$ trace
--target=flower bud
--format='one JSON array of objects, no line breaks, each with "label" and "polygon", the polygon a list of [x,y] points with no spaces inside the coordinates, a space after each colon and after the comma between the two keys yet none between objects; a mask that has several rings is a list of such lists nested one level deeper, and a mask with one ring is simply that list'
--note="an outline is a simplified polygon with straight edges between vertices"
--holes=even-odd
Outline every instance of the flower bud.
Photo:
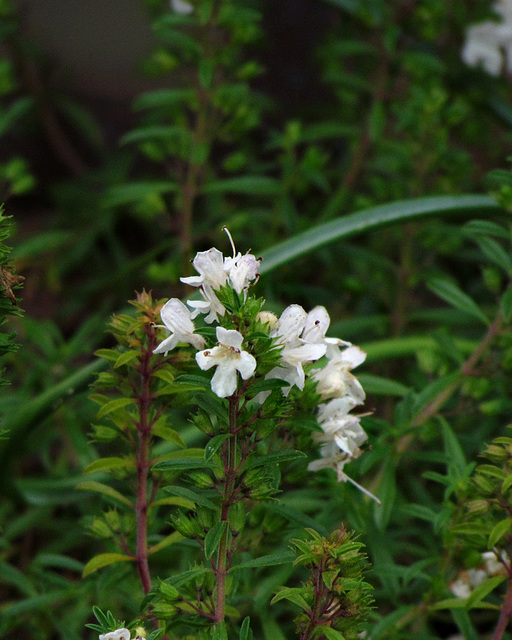
[{"label": "flower bud", "polygon": [[200,489],[206,489],[211,488],[214,484],[213,480],[207,472],[198,470],[199,471],[192,471],[187,474],[190,482],[196,487]]},{"label": "flower bud", "polygon": [[182,535],[187,538],[195,538],[198,534],[197,528],[198,529],[196,521],[188,517],[183,513],[178,513],[171,518],[171,522],[174,528]]},{"label": "flower bud", "polygon": [[234,504],[231,508],[229,512],[229,522],[231,529],[233,536],[239,535],[243,528],[245,523],[246,517],[246,511],[244,503],[240,501]]}]

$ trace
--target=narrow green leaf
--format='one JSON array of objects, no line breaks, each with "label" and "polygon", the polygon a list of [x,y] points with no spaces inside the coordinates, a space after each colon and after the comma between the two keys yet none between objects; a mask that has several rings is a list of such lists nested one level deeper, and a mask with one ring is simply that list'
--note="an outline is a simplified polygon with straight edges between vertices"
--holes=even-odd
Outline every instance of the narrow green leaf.
[{"label": "narrow green leaf", "polygon": [[217,506],[212,502],[208,499],[201,495],[189,489],[182,487],[165,487],[163,491],[172,495],[176,495],[191,501],[192,502],[199,505],[212,510],[217,510]]},{"label": "narrow green leaf", "polygon": [[272,599],[270,604],[274,604],[284,599],[292,602],[301,608],[301,609],[306,611],[309,610],[309,606],[303,596],[305,592],[305,588],[300,588],[282,587],[276,594]]},{"label": "narrow green leaf", "polygon": [[512,259],[503,247],[503,246],[493,239],[486,236],[475,239],[477,243],[486,257],[492,262],[502,269],[507,276],[512,275]]},{"label": "narrow green leaf", "polygon": [[224,621],[216,624],[215,630],[212,637],[212,640],[228,640],[228,638],[226,626]]},{"label": "narrow green leaf", "polygon": [[267,273],[279,266],[283,265],[300,256],[314,251],[320,247],[343,238],[350,237],[359,233],[367,232],[390,224],[403,222],[414,219],[418,220],[445,214],[457,215],[468,213],[475,210],[499,212],[501,208],[491,197],[484,195],[462,195],[454,196],[427,197],[398,201],[374,207],[348,215],[315,227],[293,237],[275,246],[263,253],[263,260],[259,270],[262,274]]},{"label": "narrow green leaf", "polygon": [[114,368],[118,368],[131,362],[136,359],[140,355],[138,351],[134,350],[130,350],[121,354],[117,359],[114,365]]},{"label": "narrow green leaf", "polygon": [[489,578],[477,586],[466,601],[466,608],[470,609],[481,603],[482,600],[498,586],[507,579],[506,576],[498,575],[500,576],[494,576]]},{"label": "narrow green leaf", "polygon": [[92,473],[98,471],[107,471],[112,469],[127,468],[134,468],[135,466],[134,461],[129,459],[116,457],[108,457],[106,458],[101,458],[91,463],[85,468],[84,473]]},{"label": "narrow green leaf", "polygon": [[102,406],[97,415],[98,419],[103,417],[117,410],[127,407],[127,406],[136,403],[135,399],[131,398],[121,397],[122,398],[117,398],[108,402]]},{"label": "narrow green leaf", "polygon": [[463,449],[457,437],[450,426],[444,418],[441,421],[443,439],[445,451],[448,462],[449,469],[455,472],[456,477],[461,478],[465,476],[467,465]]},{"label": "narrow green leaf", "polygon": [[279,463],[287,462],[307,457],[305,453],[295,450],[285,450],[283,451],[275,452],[254,458],[248,461],[244,466],[244,470],[248,470],[253,468]]},{"label": "narrow green leaf", "polygon": [[361,384],[368,394],[378,395],[395,396],[405,397],[412,390],[401,383],[387,378],[368,374],[359,374],[358,379]]},{"label": "narrow green leaf", "polygon": [[243,621],[241,626],[240,629],[239,636],[239,640],[252,640],[253,636],[253,634],[250,628],[250,618],[247,616]]},{"label": "narrow green leaf", "polygon": [[502,520],[495,525],[489,535],[488,548],[491,549],[499,542],[504,535],[510,533],[512,526],[512,518],[507,518]]},{"label": "narrow green leaf", "polygon": [[397,489],[396,485],[395,470],[392,459],[388,459],[384,464],[383,470],[381,476],[381,481],[378,493],[378,497],[382,504],[374,503],[374,520],[380,531],[384,531],[387,527],[393,512]]},{"label": "narrow green leaf", "polygon": [[182,540],[183,536],[179,532],[175,531],[167,536],[159,542],[149,547],[148,551],[148,555],[155,553],[173,544]]},{"label": "narrow green leaf", "polygon": [[223,521],[220,521],[213,526],[208,532],[205,537],[204,542],[204,553],[206,558],[210,559],[214,553],[215,553],[226,530],[227,522]]},{"label": "narrow green leaf", "polygon": [[432,611],[440,610],[462,608],[466,608],[466,599],[462,598],[455,597],[453,598],[444,599],[430,606],[429,605],[429,610],[434,610]]},{"label": "narrow green leaf", "polygon": [[500,237],[506,240],[510,240],[510,232],[500,225],[494,222],[486,220],[472,220],[462,227],[465,234],[473,236],[478,235],[491,235]]},{"label": "narrow green leaf", "polygon": [[94,491],[95,492],[101,493],[122,503],[128,506],[133,507],[132,502],[118,491],[107,485],[94,481],[86,481],[78,484],[74,487],[78,490]]},{"label": "narrow green leaf", "polygon": [[205,462],[210,462],[224,442],[229,438],[231,434],[220,434],[214,437],[209,441],[205,447],[205,452],[204,456],[205,458]]},{"label": "narrow green leaf", "polygon": [[508,323],[512,320],[512,286],[509,286],[503,295],[500,302],[501,308],[505,322]]},{"label": "narrow green leaf", "polygon": [[160,89],[154,91],[142,94],[134,102],[132,107],[136,110],[151,109],[163,107],[173,106],[181,102],[188,102],[194,97],[195,91],[192,89]]},{"label": "narrow green leaf", "polygon": [[258,196],[274,196],[280,193],[281,187],[280,182],[274,178],[263,176],[242,176],[238,177],[208,182],[201,189],[202,193],[210,194],[211,193],[231,193]]},{"label": "narrow green leaf", "polygon": [[511,474],[503,481],[502,488],[502,493],[505,494],[505,492],[509,489],[512,484],[512,474]]},{"label": "narrow green leaf", "polygon": [[152,429],[152,433],[157,436],[180,447],[184,449],[186,448],[186,444],[181,436],[178,432],[162,423],[158,424],[155,424]]},{"label": "narrow green leaf", "polygon": [[345,640],[345,636],[340,632],[330,627],[324,626],[320,627],[323,634],[324,634],[327,640]]},{"label": "narrow green leaf", "polygon": [[289,551],[281,551],[250,560],[244,561],[239,564],[233,566],[230,570],[231,572],[243,569],[254,568],[258,568],[292,563],[295,558],[295,554]]},{"label": "narrow green leaf", "polygon": [[100,554],[92,558],[85,566],[83,570],[82,577],[89,575],[104,567],[118,562],[135,561],[135,557],[117,553],[103,553],[105,554]]},{"label": "narrow green leaf", "polygon": [[457,309],[481,321],[487,326],[489,323],[488,319],[475,302],[454,283],[444,278],[436,278],[427,282],[428,288],[452,306]]},{"label": "narrow green leaf", "polygon": [[134,182],[122,185],[117,185],[110,188],[103,200],[103,204],[107,207],[111,207],[129,205],[144,199],[149,195],[158,194],[163,194],[173,192],[177,190],[177,184],[167,181],[147,181],[145,182]]},{"label": "narrow green leaf", "polygon": [[176,458],[163,461],[158,463],[153,466],[153,471],[174,471],[189,470],[201,468],[207,468],[212,465],[204,459],[189,457],[183,457],[181,458]]}]

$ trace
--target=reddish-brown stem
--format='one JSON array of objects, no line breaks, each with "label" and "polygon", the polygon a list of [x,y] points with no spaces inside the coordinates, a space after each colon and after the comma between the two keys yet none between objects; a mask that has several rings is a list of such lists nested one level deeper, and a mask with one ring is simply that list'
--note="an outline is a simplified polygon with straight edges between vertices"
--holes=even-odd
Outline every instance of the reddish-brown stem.
[{"label": "reddish-brown stem", "polygon": [[492,637],[492,640],[501,640],[508,624],[512,616],[512,577],[509,576],[507,583],[507,591],[505,601],[501,610],[498,622],[496,628]]},{"label": "reddish-brown stem", "polygon": [[148,563],[147,529],[148,525],[148,486],[149,462],[151,435],[150,413],[151,395],[150,389],[151,381],[151,359],[153,350],[157,343],[155,329],[149,325],[146,330],[147,340],[147,347],[143,350],[139,365],[140,379],[140,388],[137,399],[139,412],[138,435],[138,446],[136,454],[137,477],[136,516],[137,525],[136,546],[136,562],[143,590],[146,594],[151,588],[151,578]]}]

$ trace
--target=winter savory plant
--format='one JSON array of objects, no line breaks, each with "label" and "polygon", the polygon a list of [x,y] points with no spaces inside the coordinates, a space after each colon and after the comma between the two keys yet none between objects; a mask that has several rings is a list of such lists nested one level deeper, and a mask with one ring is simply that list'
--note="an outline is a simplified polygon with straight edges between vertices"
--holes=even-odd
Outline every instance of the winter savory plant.
[{"label": "winter savory plant", "polygon": [[[128,624],[95,607],[98,624],[88,625],[104,640],[129,640],[135,638],[242,640],[260,636],[267,623],[265,607],[281,607],[285,630],[294,617],[297,637],[303,640],[340,640],[360,637],[372,601],[370,585],[365,581],[366,559],[362,544],[340,524],[333,532],[322,531],[311,518],[284,503],[288,491],[321,473],[331,474],[373,496],[349,475],[350,463],[361,456],[368,439],[356,409],[365,403],[365,391],[351,371],[365,360],[365,352],[347,342],[327,335],[331,318],[322,305],[308,311],[293,303],[278,316],[264,309],[264,300],[251,294],[258,279],[259,261],[254,255],[238,253],[226,228],[233,254],[227,258],[215,247],[197,254],[192,263],[198,275],[180,279],[200,294],[184,303],[176,297],[160,303],[144,292],[133,302],[137,316],[115,316],[111,328],[120,346],[98,352],[112,367],[99,375],[93,399],[101,405],[94,434],[97,441],[115,444],[118,453],[93,462],[87,471],[111,475],[108,483],[93,480],[82,483],[81,488],[102,493],[117,505],[93,521],[91,528],[118,549],[92,558],[85,569],[86,575],[113,563],[129,562],[138,573],[143,593],[141,617]],[[152,556],[173,550],[166,576],[152,568]],[[295,538],[289,539],[285,519],[294,523]],[[276,628],[275,639],[286,637]]]}]

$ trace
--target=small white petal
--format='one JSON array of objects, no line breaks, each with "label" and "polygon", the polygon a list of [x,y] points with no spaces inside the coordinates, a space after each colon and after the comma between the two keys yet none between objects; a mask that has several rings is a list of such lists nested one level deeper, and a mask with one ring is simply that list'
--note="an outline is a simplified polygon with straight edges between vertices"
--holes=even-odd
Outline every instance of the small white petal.
[{"label": "small white petal", "polygon": [[303,329],[305,324],[307,315],[304,309],[299,305],[294,304],[287,307],[280,316],[277,334],[283,338],[283,342],[294,342],[297,340]]},{"label": "small white petal", "polygon": [[225,327],[218,326],[216,330],[217,339],[220,344],[240,350],[243,342],[243,337],[240,332],[234,330],[230,330],[223,328]]},{"label": "small white petal", "polygon": [[242,351],[239,356],[237,363],[237,369],[244,380],[249,379],[254,373],[257,365],[256,360],[252,355],[245,351]]},{"label": "small white petal", "polygon": [[218,366],[213,376],[211,383],[212,391],[219,397],[224,398],[233,395],[236,390],[237,384],[236,369],[234,365],[223,364],[222,366]]},{"label": "small white petal", "polygon": [[191,13],[193,11],[193,7],[190,3],[183,0],[170,0],[170,5],[172,9],[177,13],[186,15]]},{"label": "small white petal", "polygon": [[324,306],[317,306],[310,311],[307,315],[302,337],[307,342],[318,343],[324,341],[326,333],[330,324],[330,317]]}]

